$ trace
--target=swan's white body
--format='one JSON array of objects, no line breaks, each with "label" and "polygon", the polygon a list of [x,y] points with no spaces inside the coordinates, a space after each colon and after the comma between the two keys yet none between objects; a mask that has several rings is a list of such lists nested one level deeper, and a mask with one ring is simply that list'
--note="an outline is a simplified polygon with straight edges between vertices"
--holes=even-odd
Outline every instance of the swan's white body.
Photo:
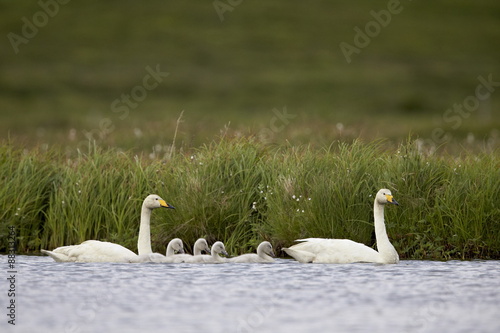
[{"label": "swan's white body", "polygon": [[245,254],[235,257],[228,259],[229,262],[236,263],[270,263],[274,262],[274,254],[272,248],[272,244],[267,241],[265,241],[260,243],[257,249],[257,253],[251,253]]},{"label": "swan's white body", "polygon": [[193,247],[193,255],[187,254],[179,254],[174,256],[173,258],[173,262],[176,263],[182,263],[187,261],[194,257],[202,255],[202,251],[204,251],[208,253],[211,253],[211,251],[206,240],[203,238],[199,238],[195,243]]},{"label": "swan's white body", "polygon": [[156,195],[149,195],[144,201],[142,205],[141,216],[141,221],[139,233],[138,246],[139,255],[138,257],[135,253],[120,245],[108,242],[103,242],[95,240],[89,240],[77,245],[59,247],[51,251],[41,250],[41,252],[50,256],[57,262],[137,262],[141,255],[153,254],[151,249],[150,232],[150,221],[151,213],[153,209],[162,207],[167,208],[174,208]]},{"label": "swan's white body", "polygon": [[124,263],[129,262],[133,262],[137,259],[137,255],[130,250],[120,245],[114,243],[97,241],[98,240],[88,240],[78,245],[74,245],[59,247],[53,250],[54,251],[41,250],[41,252],[50,256],[57,262],[120,262]]},{"label": "swan's white body", "polygon": [[219,241],[216,241],[212,246],[210,255],[203,255],[193,256],[189,258],[187,258],[182,262],[189,263],[226,263],[228,259],[220,256],[219,254],[221,254],[228,255],[226,251],[223,243]]},{"label": "swan's white body", "polygon": [[377,194],[374,201],[374,218],[375,232],[378,251],[375,250],[363,244],[346,239],[334,239],[310,238],[297,240],[301,243],[282,249],[288,254],[298,261],[304,263],[342,263],[369,262],[387,264],[394,264],[399,262],[399,257],[397,252],[389,240],[386,231],[384,220],[384,207],[386,203],[398,204],[393,198],[391,192],[386,189],[382,189]]}]

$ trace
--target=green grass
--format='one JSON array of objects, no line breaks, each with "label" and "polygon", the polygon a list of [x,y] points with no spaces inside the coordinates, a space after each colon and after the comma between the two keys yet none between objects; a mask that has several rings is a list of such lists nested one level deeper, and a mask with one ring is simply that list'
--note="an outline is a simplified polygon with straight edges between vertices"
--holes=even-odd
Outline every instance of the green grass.
[{"label": "green grass", "polygon": [[[343,237],[373,245],[372,197],[380,187],[389,187],[403,205],[386,209],[390,236],[403,258],[499,258],[498,178],[500,139],[499,87],[466,117],[451,122],[444,117],[446,110],[475,94],[479,75],[499,82],[500,2],[493,0],[478,2],[441,0],[432,2],[400,1],[404,9],[348,64],[339,47],[340,42],[354,43],[355,29],[374,19],[369,12],[387,8],[387,0],[316,2],[289,1],[243,2],[220,21],[211,1],[70,1],[15,54],[6,37],[0,51],[0,236],[7,235],[9,225],[17,226],[20,253],[31,253],[93,238],[117,242],[135,250],[141,201],[148,193],[158,193],[179,209],[172,211],[155,211],[153,219],[153,247],[162,253],[169,239],[180,235],[189,246],[199,236],[225,241],[232,254],[252,249],[265,238],[279,248],[302,236]],[[30,19],[41,10],[37,1],[25,2],[0,0],[0,35],[21,34],[23,16]],[[113,112],[113,103],[142,85],[149,66],[171,74],[127,112]],[[441,128],[448,142],[433,139],[433,133]],[[276,114],[285,110],[291,117],[284,120]],[[1,237],[0,251],[6,250],[5,237]],[[251,211],[252,202],[257,202],[258,212]],[[411,136],[411,143],[400,144]]]},{"label": "green grass", "polygon": [[[19,253],[38,253],[39,249],[79,243],[87,239],[97,239],[117,242],[135,251],[138,231],[141,202],[147,194],[156,193],[175,206],[177,210],[155,210],[152,221],[152,242],[155,251],[164,252],[168,240],[180,236],[189,248],[198,237],[205,237],[210,241],[223,240],[231,254],[252,251],[261,240],[269,240],[279,249],[302,237],[324,237],[347,238],[369,245],[374,245],[372,208],[374,195],[382,186],[391,189],[400,206],[386,207],[388,234],[403,259],[449,259],[500,258],[500,210],[497,203],[500,193],[499,154],[464,153],[459,157],[421,153],[413,140],[390,149],[384,141],[365,143],[358,140],[351,143],[337,142],[323,149],[306,146],[269,146],[251,138],[232,139],[224,137],[199,148],[154,159],[115,150],[104,150],[92,145],[74,157],[68,157],[59,150],[47,152],[34,149],[22,149],[8,143],[3,143],[0,166],[2,185],[0,230],[5,235],[10,225],[16,226]],[[3,253],[7,249],[6,237],[1,237],[0,249]],[[252,202],[256,202],[257,212],[252,210]]]}]

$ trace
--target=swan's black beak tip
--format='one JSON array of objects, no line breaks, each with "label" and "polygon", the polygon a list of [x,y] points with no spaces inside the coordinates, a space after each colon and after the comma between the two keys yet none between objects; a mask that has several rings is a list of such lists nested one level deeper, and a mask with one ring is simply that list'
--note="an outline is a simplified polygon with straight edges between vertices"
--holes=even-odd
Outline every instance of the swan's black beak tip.
[{"label": "swan's black beak tip", "polygon": [[161,199],[160,201],[159,199],[160,207],[166,208],[175,209],[175,207],[167,203],[165,200]]}]

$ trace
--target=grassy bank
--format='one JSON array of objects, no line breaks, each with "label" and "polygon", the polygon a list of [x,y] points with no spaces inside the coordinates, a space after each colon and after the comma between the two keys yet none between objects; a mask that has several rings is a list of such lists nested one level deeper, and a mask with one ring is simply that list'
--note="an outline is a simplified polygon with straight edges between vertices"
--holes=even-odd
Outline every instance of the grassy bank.
[{"label": "grassy bank", "polygon": [[[188,152],[167,154],[152,159],[114,150],[102,150],[93,146],[70,157],[57,150],[47,152],[34,149],[25,150],[9,144],[1,145],[0,164],[1,183],[0,190],[0,252],[6,252],[8,225],[16,226],[19,253],[38,253],[39,249],[79,243],[87,239],[100,239],[119,243],[135,251],[141,202],[148,193],[157,193],[176,207],[176,211],[158,210],[153,213],[152,238],[154,251],[164,252],[167,242],[174,237],[181,237],[189,247],[198,237],[205,236],[210,242],[223,240],[232,254],[253,250],[260,241],[268,239],[278,248],[292,244],[293,240],[302,237],[324,237],[347,238],[370,245],[374,244],[372,206],[373,196],[379,188],[388,187],[401,205],[388,207],[386,213],[389,236],[403,259],[443,259],[500,258],[500,210],[498,203],[500,192],[500,154],[464,153],[460,158],[421,154],[414,141],[389,149],[383,142],[365,143],[358,141],[349,144],[337,142],[328,147],[318,149],[305,146],[269,146],[250,139],[230,139],[224,138]],[[252,202],[256,202],[257,211],[252,209]]]}]

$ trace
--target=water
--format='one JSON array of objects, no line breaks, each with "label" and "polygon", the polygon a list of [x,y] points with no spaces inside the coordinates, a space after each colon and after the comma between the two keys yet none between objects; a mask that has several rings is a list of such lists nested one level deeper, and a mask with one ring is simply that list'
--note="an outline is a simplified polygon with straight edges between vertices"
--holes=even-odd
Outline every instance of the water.
[{"label": "water", "polygon": [[[2,277],[1,306],[4,312],[0,326],[2,332],[207,332],[468,332],[500,332],[500,261],[453,261],[445,262],[423,261],[403,261],[397,265],[353,264],[342,265],[300,264],[291,260],[280,260],[275,264],[228,264],[210,265],[196,264],[95,264],[55,263],[48,257],[16,256],[16,327],[7,324],[8,280]],[[1,256],[3,268],[7,266],[7,256]],[[8,278],[7,267],[2,273]]]}]

